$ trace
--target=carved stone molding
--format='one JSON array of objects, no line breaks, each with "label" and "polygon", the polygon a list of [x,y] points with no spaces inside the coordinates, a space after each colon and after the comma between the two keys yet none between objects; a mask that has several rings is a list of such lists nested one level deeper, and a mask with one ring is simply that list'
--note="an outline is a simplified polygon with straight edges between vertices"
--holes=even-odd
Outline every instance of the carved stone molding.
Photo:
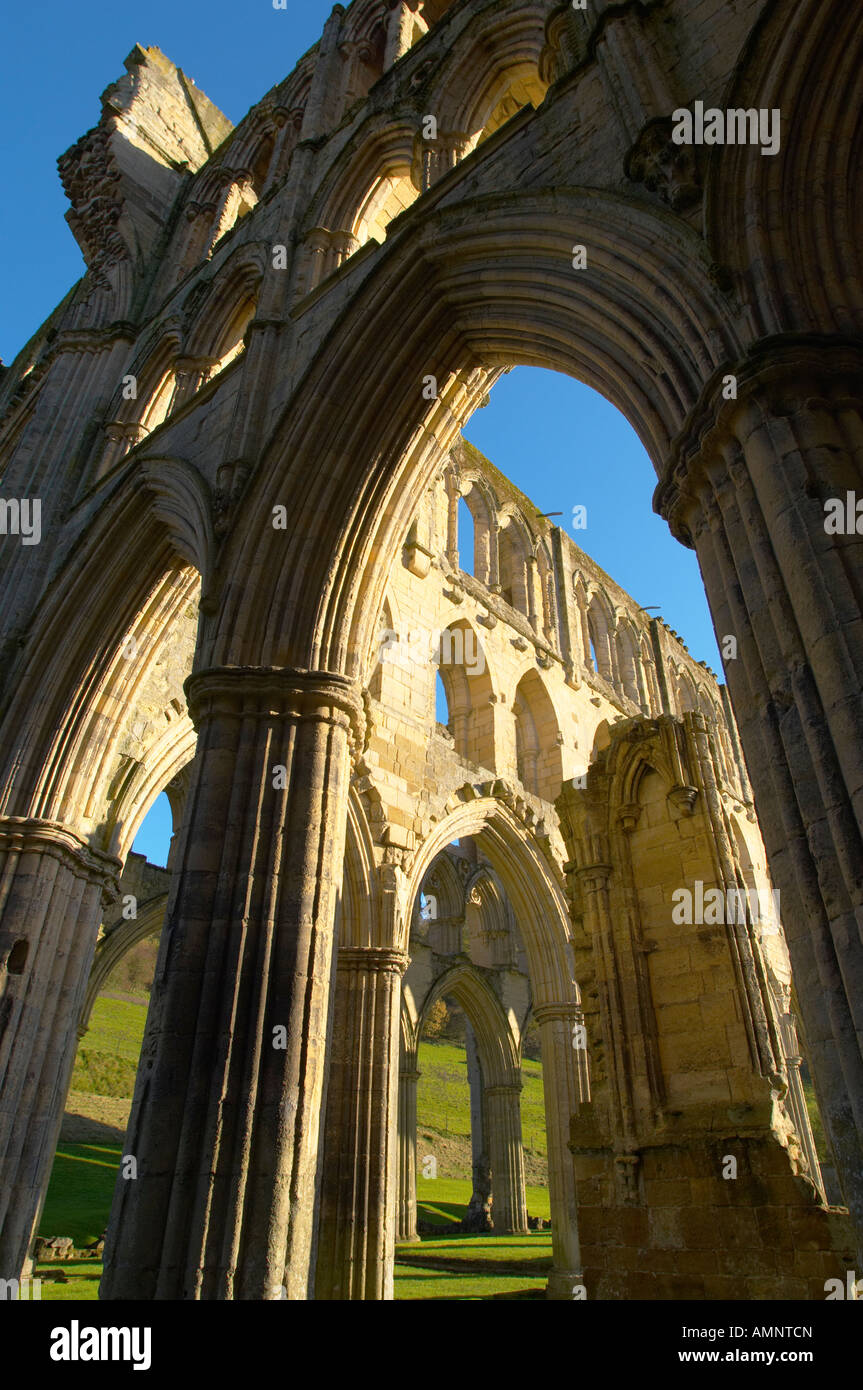
[{"label": "carved stone molding", "polygon": [[91,845],[75,831],[61,823],[24,817],[1,817],[0,822],[0,851],[13,855],[34,854],[47,855],[55,859],[75,874],[100,887],[104,905],[109,906],[119,894],[119,883],[122,866],[120,860]]}]

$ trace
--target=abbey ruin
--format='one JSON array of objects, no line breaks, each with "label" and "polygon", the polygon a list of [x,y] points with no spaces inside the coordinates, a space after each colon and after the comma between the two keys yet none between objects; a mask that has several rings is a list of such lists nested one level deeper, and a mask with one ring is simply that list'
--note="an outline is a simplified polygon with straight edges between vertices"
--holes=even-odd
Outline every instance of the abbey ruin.
[{"label": "abbey ruin", "polygon": [[[553,1299],[818,1299],[860,1259],[863,1224],[863,619],[857,529],[835,523],[863,487],[863,276],[853,231],[859,200],[861,25],[843,0],[359,0],[334,8],[319,42],[235,127],[158,48],[136,47],[103,97],[100,121],[58,161],[87,272],[0,378],[0,1278],[28,1270],[80,1034],[108,971],[137,941],[161,928],[158,963],[124,1151],[136,1158],[136,1181],[117,1178],[100,1294],[104,1300],[389,1300],[396,1246],[416,1239],[418,1040],[435,1000],[455,997],[467,1018],[477,1209],[490,1197],[496,1231],[527,1229],[519,1079],[527,1030],[541,1038],[553,1258],[546,1295]],[[654,506],[698,559],[725,663],[725,686],[462,436],[465,424],[513,365],[550,366],[600,390],[637,431],[658,475]],[[674,112],[781,113],[775,142],[678,143]],[[167,871],[129,854],[141,822],[166,789],[175,829]],[[825,1185],[799,1071],[806,1056],[839,1187]]]}]

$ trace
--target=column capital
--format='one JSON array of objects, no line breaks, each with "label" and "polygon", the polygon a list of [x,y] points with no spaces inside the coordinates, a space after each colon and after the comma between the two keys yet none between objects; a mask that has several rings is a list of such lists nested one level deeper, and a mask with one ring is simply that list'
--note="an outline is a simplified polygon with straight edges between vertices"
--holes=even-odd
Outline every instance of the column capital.
[{"label": "column capital", "polygon": [[583,1021],[583,1009],[581,1004],[571,1000],[571,1002],[550,1002],[533,1005],[533,1017],[539,1025],[549,1021],[578,1022]]},{"label": "column capital", "polygon": [[[674,535],[691,548],[696,514],[711,490],[708,461],[725,465],[721,453],[739,442],[738,431],[745,428],[748,407],[769,414],[774,405],[779,416],[793,413],[794,406],[803,409],[819,406],[835,409],[844,402],[859,410],[859,382],[863,373],[863,346],[859,339],[818,333],[796,333],[771,336],[753,344],[737,362],[728,361],[716,369],[704,387],[673,447],[653,498],[654,510],[668,522]],[[725,388],[730,378],[734,380],[734,395],[729,397]]]},{"label": "column capital", "polygon": [[501,1084],[482,1087],[484,1097],[498,1097],[496,1096],[509,1097],[519,1095],[522,1089],[522,1085],[520,1081],[517,1083]]},{"label": "column capital", "polygon": [[404,953],[388,947],[348,947],[338,950],[337,969],[341,971],[389,973],[403,974],[409,962],[409,957]]},{"label": "column capital", "polygon": [[597,862],[592,864],[577,866],[574,871],[576,878],[580,880],[588,891],[596,891],[605,885],[613,867],[610,863]]},{"label": "column capital", "polygon": [[323,720],[347,729],[358,746],[362,745],[365,729],[364,707],[360,688],[356,682],[341,674],[292,668],[233,666],[206,669],[192,674],[184,685],[190,715],[196,727],[203,721],[220,715],[239,718],[248,715],[290,717],[300,720]]},{"label": "column capital", "polygon": [[119,895],[119,882],[123,864],[119,859],[89,844],[85,838],[76,831],[61,823],[34,818],[5,816],[0,818],[0,852],[15,854],[47,854],[62,863],[77,876],[97,885],[101,888],[104,905],[108,906]]}]

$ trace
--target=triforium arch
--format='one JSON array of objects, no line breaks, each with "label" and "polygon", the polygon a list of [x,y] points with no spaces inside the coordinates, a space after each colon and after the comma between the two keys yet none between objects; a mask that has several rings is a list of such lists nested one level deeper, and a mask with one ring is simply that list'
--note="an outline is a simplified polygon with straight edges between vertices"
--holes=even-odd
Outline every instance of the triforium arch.
[{"label": "triforium arch", "polygon": [[[117,1209],[103,1292],[113,1297],[306,1297],[312,1276],[317,1137],[324,1076],[333,925],[340,891],[351,761],[367,738],[364,699],[389,572],[460,427],[503,369],[521,362],[565,371],[603,392],[638,432],[660,479],[654,505],[698,556],[718,635],[735,638],[727,673],[775,883],[780,889],[816,1089],[849,1207],[863,1221],[860,891],[861,685],[860,600],[851,575],[859,537],[826,534],[822,501],[860,486],[862,276],[851,226],[862,130],[855,88],[863,36],[843,0],[749,0],[694,17],[689,0],[663,6],[533,3],[545,94],[456,161],[362,252],[309,293],[300,241],[334,167],[374,110],[386,125],[484,32],[490,52],[527,10],[520,0],[458,0],[417,36],[404,7],[379,65],[346,45],[371,39],[381,16],[364,2],[332,13],[319,45],[277,92],[287,109],[284,180],[177,274],[185,163],[196,180],[208,177],[209,147],[230,170],[231,128],[200,93],[196,119],[151,141],[158,198],[142,198],[124,130],[161,121],[142,84],[123,78],[97,127],[63,165],[89,272],[4,378],[6,489],[43,496],[43,533],[63,543],[4,551],[4,651],[22,654],[8,669],[4,756],[16,786],[41,776],[25,719],[39,669],[46,708],[72,688],[48,649],[60,560],[88,547],[107,513],[129,515],[121,552],[148,575],[164,522],[208,538],[196,563],[205,583],[197,668],[188,690],[200,737],[186,859],[179,865],[140,1141],[159,1114],[161,1160]],[[110,401],[143,338],[202,298],[243,246],[263,255],[260,292],[243,353],[158,426],[160,458],[179,460],[170,502],[141,513],[138,492],[152,483],[132,450],[69,512],[97,401]],[[772,157],[743,146],[676,147],[670,139],[673,110],[702,99],[782,111],[782,148]],[[215,1045],[235,980],[290,1038],[283,1056],[261,1050],[260,1017],[250,1002],[226,1053]],[[179,93],[177,69],[154,50],[136,50],[128,60]],[[80,606],[63,626],[75,633],[102,577],[78,560]],[[240,1112],[231,1089],[248,1064],[260,1089],[258,1110]],[[95,650],[120,638],[103,602],[88,631]],[[391,898],[401,895],[396,859],[409,845],[390,842]],[[172,1087],[206,1061],[207,1085]],[[110,190],[112,217],[95,218],[97,189]],[[224,1202],[186,1199],[211,1181]],[[248,926],[239,946],[224,924],[235,916]],[[226,209],[244,196],[233,178]]]}]

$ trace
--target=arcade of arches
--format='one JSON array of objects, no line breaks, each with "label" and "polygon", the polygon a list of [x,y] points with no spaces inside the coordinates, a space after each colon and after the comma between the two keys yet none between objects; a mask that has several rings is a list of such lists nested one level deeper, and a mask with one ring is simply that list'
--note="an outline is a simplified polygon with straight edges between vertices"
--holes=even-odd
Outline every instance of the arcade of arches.
[{"label": "arcade of arches", "polygon": [[[843,1277],[863,1228],[863,886],[861,880],[863,626],[856,537],[825,533],[823,500],[861,486],[863,277],[852,233],[862,132],[856,93],[863,37],[842,0],[558,4],[558,0],[360,0],[334,9],[319,43],[235,128],[157,49],[134,48],[99,121],[59,162],[88,271],[0,379],[3,495],[41,500],[41,544],[2,535],[2,705],[0,709],[0,1275],[24,1268],[50,1170],[78,1031],[113,960],[165,918],[127,1140],[140,1177],[117,1182],[100,1295],[105,1299],[388,1299],[395,1243],[414,1234],[416,1047],[429,1006],[449,994],[469,1017],[495,1210],[504,1229],[524,1225],[518,1070],[527,1022],[541,1035],[553,1245],[550,1298],[823,1298],[825,1277]],[[564,370],[602,391],[635,427],[660,477],[654,504],[699,561],[717,632],[735,637],[727,690],[460,436],[462,427],[507,367],[521,362]],[[782,149],[674,146],[671,111],[696,100],[782,111]],[[167,787],[176,815],[168,884],[142,879],[128,850],[150,804]],[[797,1069],[805,1048],[844,1204],[828,1204]],[[116,910],[124,879],[147,909],[130,925]],[[473,533],[471,574],[458,555],[466,508]],[[435,719],[436,676],[441,676],[448,722]]]}]

